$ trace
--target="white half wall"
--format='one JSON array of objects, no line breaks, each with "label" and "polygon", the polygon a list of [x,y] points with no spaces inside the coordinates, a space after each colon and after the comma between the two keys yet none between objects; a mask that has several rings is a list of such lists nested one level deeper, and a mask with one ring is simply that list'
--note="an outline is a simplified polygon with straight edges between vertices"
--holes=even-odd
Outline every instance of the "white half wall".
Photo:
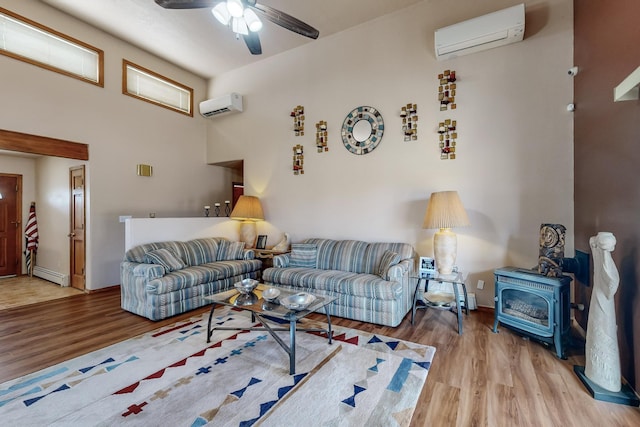
[{"label": "white half wall", "polygon": [[203,217],[199,218],[133,218],[125,220],[125,251],[142,244],[165,241],[185,241],[193,239],[211,237],[223,237],[233,241],[238,241],[240,223],[225,217]]}]

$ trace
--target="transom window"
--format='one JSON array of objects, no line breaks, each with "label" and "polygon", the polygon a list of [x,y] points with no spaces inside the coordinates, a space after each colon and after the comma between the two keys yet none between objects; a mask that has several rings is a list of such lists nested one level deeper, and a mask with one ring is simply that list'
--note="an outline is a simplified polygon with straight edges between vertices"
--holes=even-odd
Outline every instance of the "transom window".
[{"label": "transom window", "polygon": [[123,59],[123,94],[131,96],[193,117],[193,89],[172,80],[159,74]]},{"label": "transom window", "polygon": [[0,7],[0,54],[8,56],[37,66],[104,87],[104,52],[99,49]]}]

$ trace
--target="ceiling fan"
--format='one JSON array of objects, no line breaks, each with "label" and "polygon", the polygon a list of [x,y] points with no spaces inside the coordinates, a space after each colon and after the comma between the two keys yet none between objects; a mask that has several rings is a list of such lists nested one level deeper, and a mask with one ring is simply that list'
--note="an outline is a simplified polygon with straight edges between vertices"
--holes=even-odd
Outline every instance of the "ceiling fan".
[{"label": "ceiling fan", "polygon": [[262,52],[258,31],[262,28],[262,23],[255,12],[257,12],[266,19],[288,30],[313,39],[318,39],[319,31],[307,24],[285,13],[266,5],[260,4],[255,0],[154,0],[158,5],[167,9],[185,9],[210,8],[216,19],[225,25],[230,25],[237,37],[242,36],[251,54],[259,56]]}]

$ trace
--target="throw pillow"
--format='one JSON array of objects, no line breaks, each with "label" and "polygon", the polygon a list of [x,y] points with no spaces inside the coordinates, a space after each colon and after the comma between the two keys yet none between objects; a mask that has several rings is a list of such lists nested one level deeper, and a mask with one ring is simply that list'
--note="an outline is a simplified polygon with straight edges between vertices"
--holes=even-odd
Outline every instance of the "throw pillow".
[{"label": "throw pillow", "polygon": [[238,260],[242,260],[244,257],[244,252],[245,242],[232,242],[225,240],[221,240],[218,245],[218,252],[217,261]]},{"label": "throw pillow", "polygon": [[289,267],[316,268],[317,247],[316,244],[303,243],[291,244],[290,264],[289,262]]},{"label": "throw pillow", "polygon": [[162,248],[145,253],[145,263],[162,265],[168,273],[169,272],[174,271],[182,269],[186,267],[186,265],[182,259],[178,256],[168,249]]},{"label": "throw pillow", "polygon": [[400,261],[400,257],[398,253],[386,249],[381,258],[380,262],[378,266],[377,273],[381,278],[387,280],[388,276],[388,271],[390,267],[399,263]]}]

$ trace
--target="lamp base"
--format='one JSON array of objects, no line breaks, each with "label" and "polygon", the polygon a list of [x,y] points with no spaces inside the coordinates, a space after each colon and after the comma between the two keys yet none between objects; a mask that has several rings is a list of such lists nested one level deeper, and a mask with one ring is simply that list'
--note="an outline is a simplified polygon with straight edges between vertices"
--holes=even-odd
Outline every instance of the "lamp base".
[{"label": "lamp base", "polygon": [[452,274],[456,259],[457,247],[457,236],[448,228],[441,228],[434,236],[434,255],[437,269],[440,275],[448,275]]},{"label": "lamp base", "polygon": [[255,247],[256,239],[257,238],[256,225],[254,221],[242,221],[240,227],[240,241],[245,242],[245,248],[249,249]]}]

